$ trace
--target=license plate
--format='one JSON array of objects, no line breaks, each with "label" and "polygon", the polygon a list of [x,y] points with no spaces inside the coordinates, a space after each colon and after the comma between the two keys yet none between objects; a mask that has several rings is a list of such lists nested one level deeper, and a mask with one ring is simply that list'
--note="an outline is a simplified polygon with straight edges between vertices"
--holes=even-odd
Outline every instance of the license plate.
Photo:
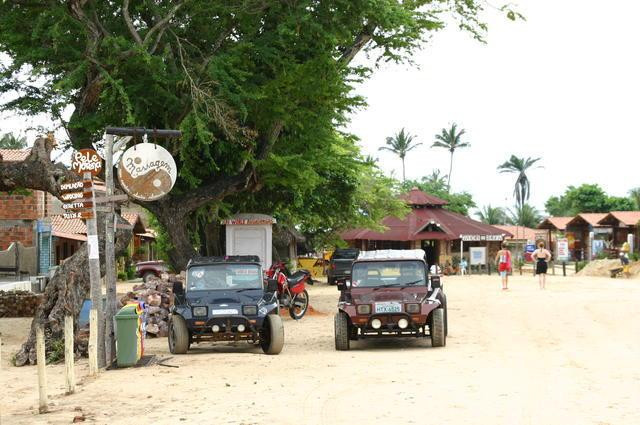
[{"label": "license plate", "polygon": [[381,303],[376,303],[375,306],[375,313],[401,313],[402,311],[402,307],[400,303],[392,302],[383,302]]},{"label": "license plate", "polygon": [[212,316],[213,315],[236,315],[238,314],[238,310],[236,309],[219,309],[215,310],[215,309],[211,311]]}]

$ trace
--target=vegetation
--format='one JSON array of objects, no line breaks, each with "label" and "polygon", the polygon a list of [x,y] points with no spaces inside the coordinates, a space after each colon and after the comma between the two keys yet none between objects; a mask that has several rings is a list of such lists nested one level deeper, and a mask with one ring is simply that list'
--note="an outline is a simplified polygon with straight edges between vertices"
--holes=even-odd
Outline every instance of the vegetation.
[{"label": "vegetation", "polygon": [[634,210],[640,210],[640,187],[638,187],[631,190],[630,189],[629,195],[634,205]]},{"label": "vegetation", "polygon": [[517,175],[513,193],[516,200],[516,207],[519,211],[529,199],[530,195],[531,185],[527,173],[541,158],[520,158],[514,155],[512,155],[509,160],[498,166],[498,170],[502,173],[513,173]]},{"label": "vegetation", "polygon": [[[309,170],[307,151],[319,152],[335,143],[335,128],[345,123],[348,114],[365,103],[353,91],[353,85],[370,75],[372,68],[351,64],[354,57],[364,49],[377,61],[410,61],[412,53],[449,21],[481,40],[487,28],[478,18],[486,3],[477,0],[395,1],[342,0],[285,2],[273,0],[233,2],[190,1],[106,2],[73,0],[68,2],[0,2],[0,50],[10,57],[10,63],[0,70],[0,91],[13,94],[1,108],[27,114],[50,113],[67,131],[73,148],[86,147],[99,140],[107,125],[143,126],[149,128],[177,128],[183,131],[182,139],[161,142],[175,156],[180,175],[171,195],[153,203],[138,202],[155,215],[172,240],[168,253],[172,263],[180,269],[195,253],[193,239],[193,219],[204,208],[221,212],[220,205],[230,197],[248,191],[257,192],[271,184],[266,181],[283,168],[289,172],[295,161]],[[301,183],[288,178],[288,192],[320,193],[325,179],[312,171]],[[507,7],[499,8],[512,20],[520,15]],[[62,111],[73,105],[71,117],[64,121]],[[26,21],[33,30],[25,31]],[[300,193],[291,196],[300,200]]]},{"label": "vegetation", "polygon": [[507,221],[507,217],[505,212],[503,208],[499,207],[492,207],[491,205],[487,205],[480,210],[475,213],[477,217],[481,222],[492,225],[504,225]]},{"label": "vegetation", "polygon": [[4,133],[0,138],[0,149],[23,149],[27,147],[27,140],[25,136],[16,135],[12,133]]},{"label": "vegetation", "polygon": [[597,184],[584,184],[577,187],[573,186],[569,186],[563,195],[549,198],[545,204],[546,211],[552,216],[573,216],[579,213],[601,213],[613,211],[623,211],[634,210],[636,206],[632,197],[628,198],[614,197],[607,195],[603,189]]},{"label": "vegetation", "polygon": [[386,142],[387,146],[380,147],[379,150],[384,150],[389,151],[397,155],[402,160],[402,177],[403,183],[406,179],[405,170],[405,158],[407,153],[423,143],[414,143],[415,136],[405,133],[405,129],[403,128],[392,137],[387,137]]},{"label": "vegetation", "polygon": [[522,205],[517,205],[512,209],[508,209],[507,223],[514,225],[522,226],[532,228],[536,228],[538,224],[542,221],[542,217],[540,213],[537,209],[530,205],[526,203]]},{"label": "vegetation", "polygon": [[435,136],[436,140],[431,147],[438,147],[447,149],[450,153],[450,165],[447,183],[447,190],[450,191],[450,184],[452,172],[453,160],[453,156],[456,150],[462,148],[469,147],[470,143],[461,141],[461,137],[465,134],[465,129],[457,130],[457,124],[453,123],[450,129],[443,128],[440,133]]}]

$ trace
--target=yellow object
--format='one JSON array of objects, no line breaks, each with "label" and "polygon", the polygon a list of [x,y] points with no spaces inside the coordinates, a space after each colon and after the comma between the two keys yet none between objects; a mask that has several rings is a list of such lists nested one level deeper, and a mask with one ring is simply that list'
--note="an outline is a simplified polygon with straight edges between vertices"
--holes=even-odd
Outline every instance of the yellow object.
[{"label": "yellow object", "polygon": [[329,261],[334,252],[334,250],[327,250],[323,252],[323,259],[327,261]]},{"label": "yellow object", "polygon": [[305,269],[309,271],[313,277],[318,277],[324,275],[324,269],[323,260],[318,258],[310,257],[312,258],[306,257],[298,257],[297,266],[299,268]]},{"label": "yellow object", "polygon": [[628,242],[624,242],[621,248],[621,251],[626,253],[630,252],[630,244]]}]

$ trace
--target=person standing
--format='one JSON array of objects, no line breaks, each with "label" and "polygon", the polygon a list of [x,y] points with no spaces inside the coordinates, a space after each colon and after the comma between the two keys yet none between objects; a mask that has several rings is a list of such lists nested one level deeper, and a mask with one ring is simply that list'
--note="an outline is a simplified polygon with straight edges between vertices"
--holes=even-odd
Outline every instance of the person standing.
[{"label": "person standing", "polygon": [[535,263],[535,271],[539,278],[539,283],[540,289],[545,289],[546,281],[546,276],[548,268],[548,263],[552,257],[550,252],[545,247],[545,243],[541,241],[538,244],[538,248],[533,252],[531,257]]},{"label": "person standing", "polygon": [[501,250],[498,251],[495,260],[498,265],[498,271],[501,277],[502,281],[502,290],[508,290],[508,275],[512,268],[512,259],[511,252],[507,248],[507,244],[503,242],[501,246]]},{"label": "person standing", "polygon": [[463,257],[460,262],[459,267],[460,265],[460,271],[462,276],[466,275],[467,274],[467,270],[468,264],[465,258]]}]

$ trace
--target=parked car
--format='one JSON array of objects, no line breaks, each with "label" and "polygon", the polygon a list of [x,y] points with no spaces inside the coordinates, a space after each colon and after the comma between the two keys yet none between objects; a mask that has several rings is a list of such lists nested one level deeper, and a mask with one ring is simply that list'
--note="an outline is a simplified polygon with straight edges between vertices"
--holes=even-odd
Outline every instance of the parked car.
[{"label": "parked car", "polygon": [[446,299],[440,280],[440,275],[429,276],[424,250],[408,250],[362,251],[352,266],[351,279],[338,286],[341,291],[338,306],[338,311],[334,318],[335,346],[337,350],[349,350],[351,340],[385,337],[430,337],[433,348],[445,346],[447,333],[447,310]]},{"label": "parked car", "polygon": [[360,250],[353,248],[348,248],[346,249],[336,249],[330,258],[329,265],[327,272],[327,278],[328,284],[333,285],[339,281],[343,281],[350,277],[352,263],[358,256]]},{"label": "parked car", "polygon": [[135,264],[136,270],[136,275],[142,278],[144,282],[147,282],[150,277],[154,276],[160,278],[163,273],[168,273],[169,269],[167,265],[164,261],[160,260],[156,260],[152,261],[147,261],[139,262]]},{"label": "parked car", "polygon": [[185,288],[181,282],[174,283],[174,305],[171,309],[168,340],[171,353],[178,354],[185,354],[193,343],[229,341],[247,341],[252,344],[260,345],[265,354],[280,354],[284,343],[284,330],[282,321],[278,313],[277,280],[264,280],[260,261],[257,256],[228,256],[226,257],[209,257],[192,260],[187,264]]}]

